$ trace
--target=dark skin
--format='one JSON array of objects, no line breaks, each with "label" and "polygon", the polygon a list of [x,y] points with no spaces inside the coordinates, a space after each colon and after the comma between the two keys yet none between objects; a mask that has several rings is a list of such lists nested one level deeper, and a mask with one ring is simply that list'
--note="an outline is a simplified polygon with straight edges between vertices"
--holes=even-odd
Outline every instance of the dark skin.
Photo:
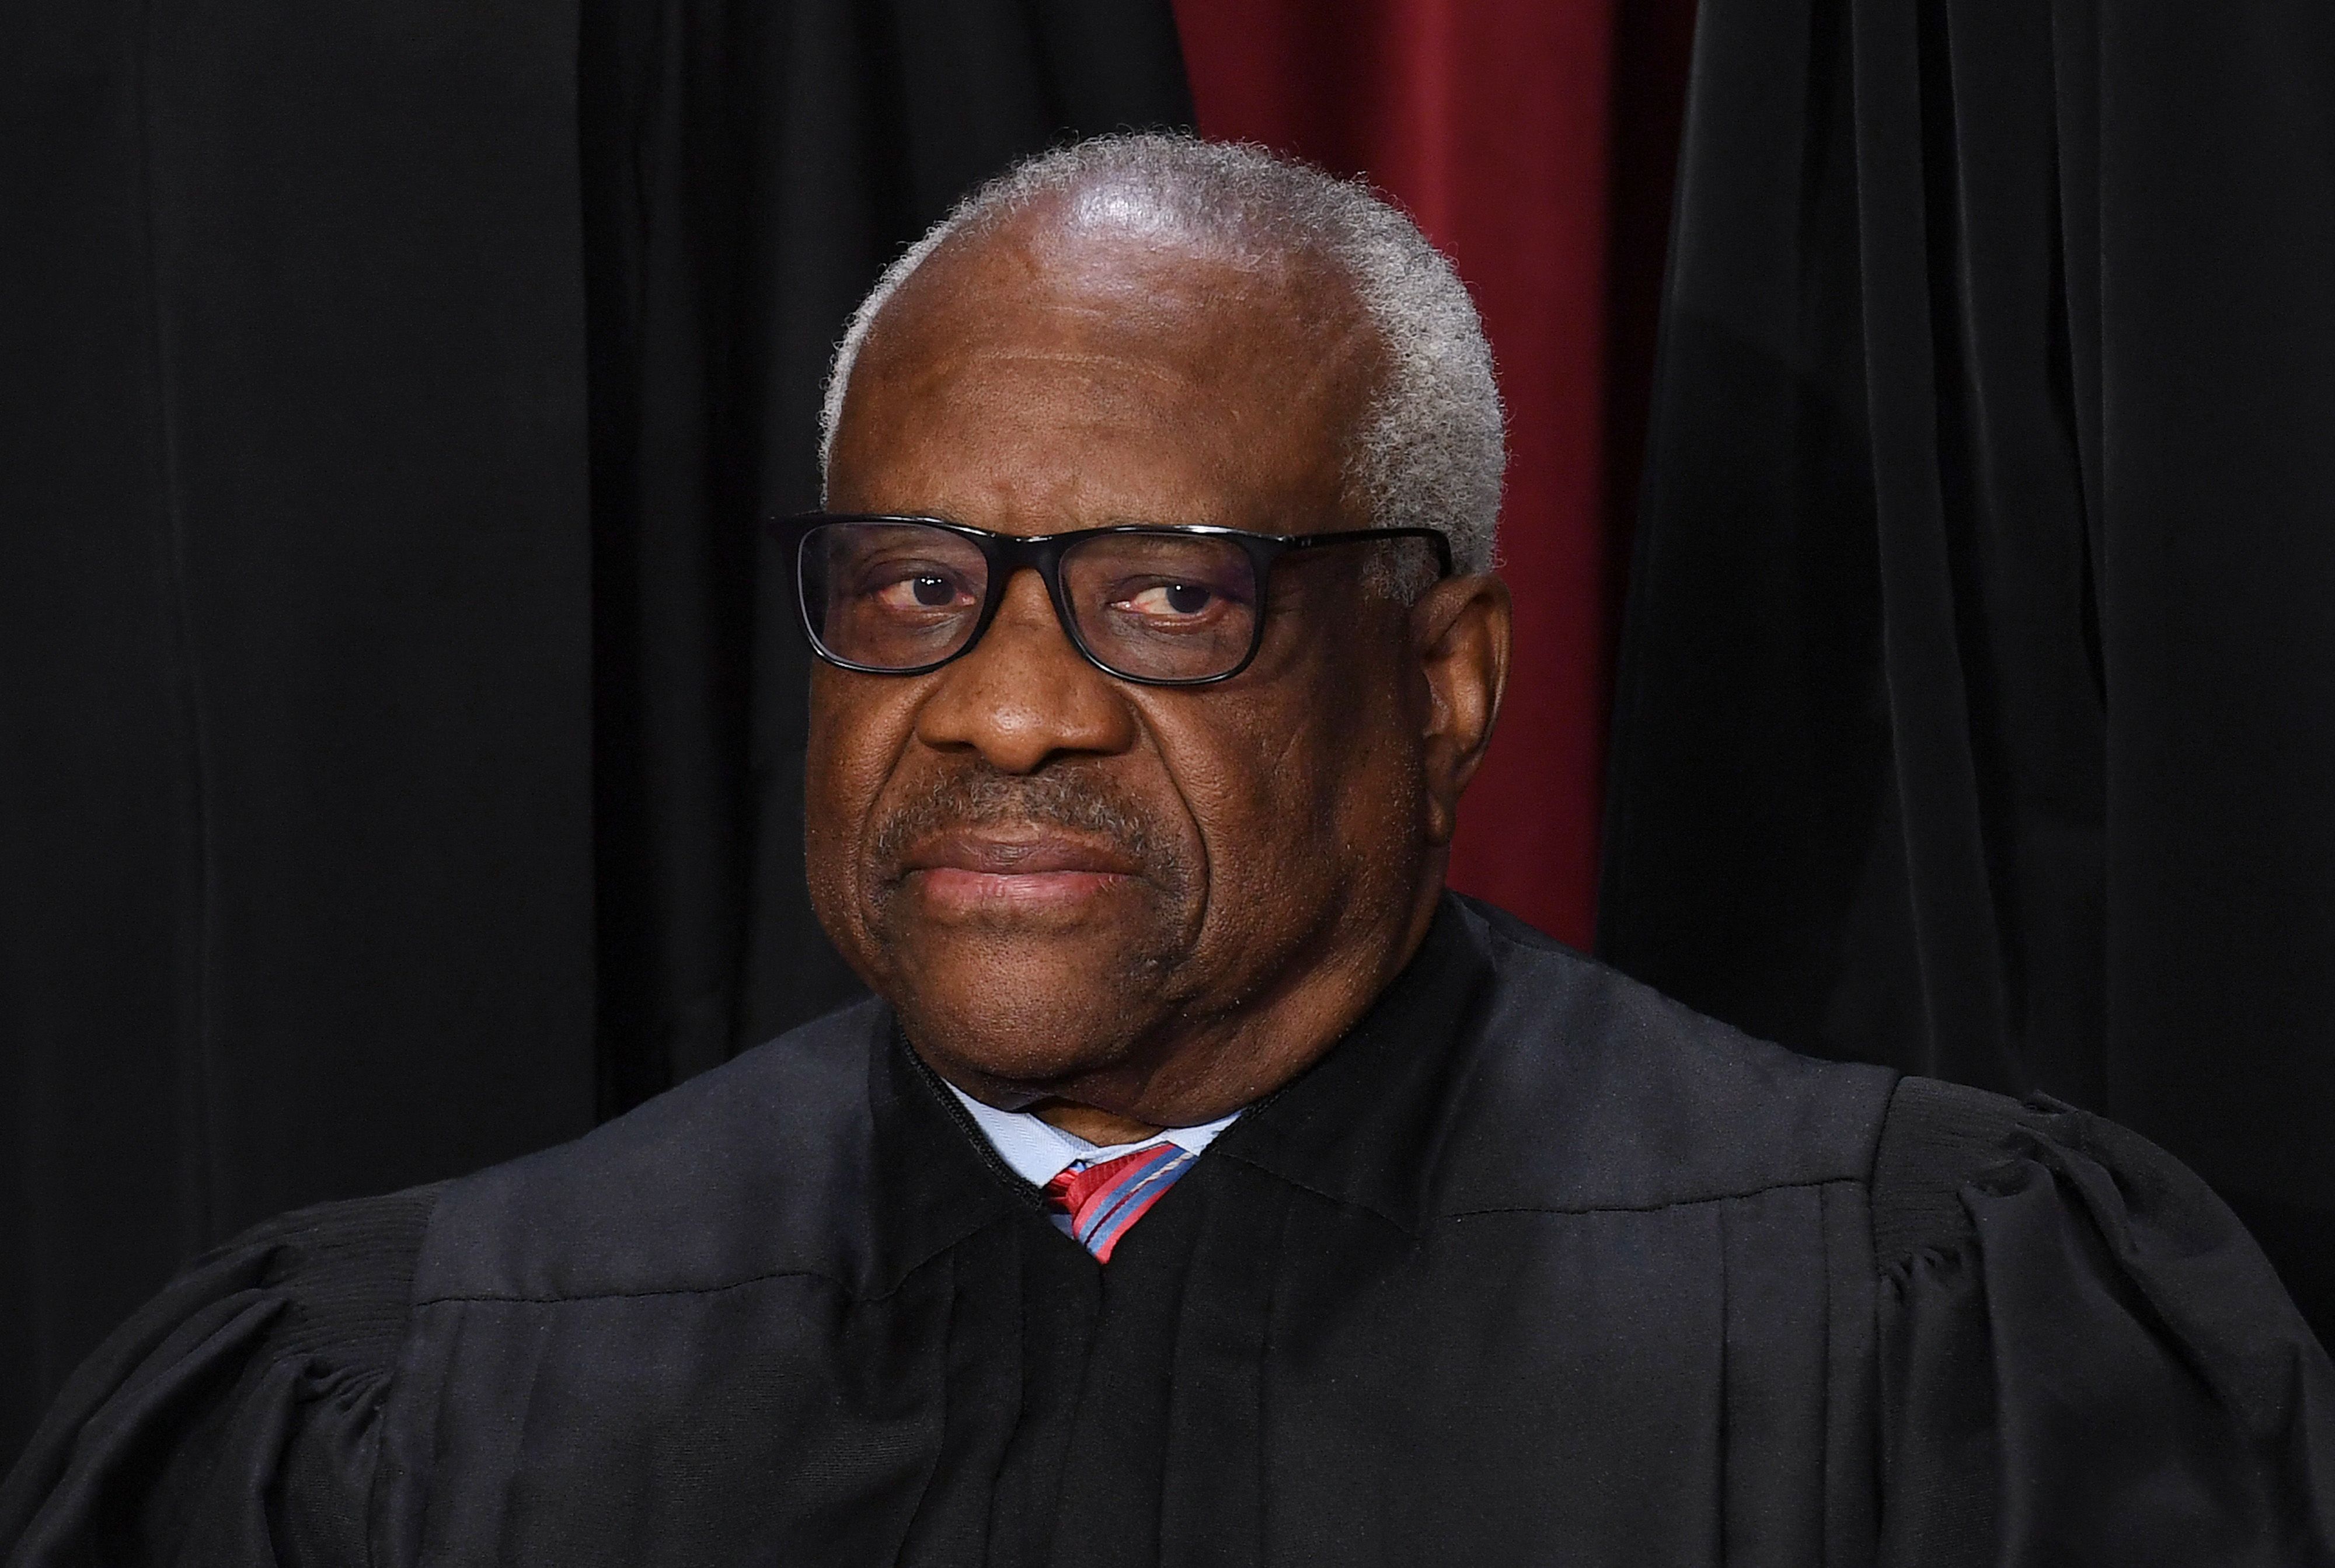
[{"label": "dark skin", "polygon": [[[1496,576],[1452,577],[1407,606],[1366,584],[1370,544],[1284,559],[1274,574],[1263,648],[1232,681],[1182,691],[1122,682],[1089,664],[1067,641],[1037,575],[1020,573],[983,641],[957,661],[922,676],[865,675],[818,665],[811,692],[807,845],[811,898],[825,929],[870,987],[895,1003],[912,1044],[937,1072],[985,1104],[1026,1109],[1100,1145],[1216,1118],[1274,1090],[1319,1058],[1352,1025],[1419,946],[1440,892],[1459,797],[1488,740],[1509,663],[1510,602]],[[945,247],[916,272],[878,320],[849,383],[828,475],[831,510],[921,514],[1025,536],[1128,522],[1210,523],[1287,534],[1367,527],[1342,482],[1342,452],[1380,371],[1378,342],[1341,280],[1291,259],[1242,256],[1206,241],[1080,226],[1059,208],[1041,208]]]}]

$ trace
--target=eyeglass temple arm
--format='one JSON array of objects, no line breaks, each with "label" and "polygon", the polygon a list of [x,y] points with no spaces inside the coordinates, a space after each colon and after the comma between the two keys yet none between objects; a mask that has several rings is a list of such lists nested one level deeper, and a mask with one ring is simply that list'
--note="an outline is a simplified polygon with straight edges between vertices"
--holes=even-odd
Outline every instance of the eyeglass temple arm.
[{"label": "eyeglass temple arm", "polygon": [[1440,529],[1423,528],[1375,528],[1285,537],[1285,546],[1292,550],[1305,550],[1333,545],[1385,538],[1422,540],[1431,545],[1441,574],[1448,576],[1453,574],[1455,567],[1448,536]]}]

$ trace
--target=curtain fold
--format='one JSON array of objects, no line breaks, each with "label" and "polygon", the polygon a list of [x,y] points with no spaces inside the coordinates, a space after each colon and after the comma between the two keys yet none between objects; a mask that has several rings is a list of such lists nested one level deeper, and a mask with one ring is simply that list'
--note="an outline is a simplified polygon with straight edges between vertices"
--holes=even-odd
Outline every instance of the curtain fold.
[{"label": "curtain fold", "polygon": [[1695,53],[1641,524],[1617,695],[1599,933],[1607,957],[1699,1007],[1796,1046],[2016,1092],[2043,1089],[2128,1122],[2196,1166],[2249,1218],[2324,1334],[2335,1318],[2335,1171],[2324,1125],[2335,1108],[2335,834],[2325,803],[2335,797],[2335,502],[2321,479],[2335,382],[2335,133],[2323,102],[2335,62],[2335,16],[2284,0],[2184,14],[2102,0],[2007,9],[1952,0],[1704,0]]},{"label": "curtain fold", "polygon": [[10,1457],[45,1398],[99,1337],[190,1253],[270,1211],[333,1195],[395,1186],[564,1137],[591,1126],[590,572],[571,11],[407,1],[365,9],[101,0],[0,15],[0,1454]]}]

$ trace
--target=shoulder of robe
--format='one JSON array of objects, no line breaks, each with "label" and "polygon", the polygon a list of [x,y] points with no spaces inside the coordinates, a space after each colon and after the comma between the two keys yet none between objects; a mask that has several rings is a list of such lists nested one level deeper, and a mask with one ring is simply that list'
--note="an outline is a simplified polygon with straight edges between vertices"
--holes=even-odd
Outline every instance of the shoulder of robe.
[{"label": "shoulder of robe", "polygon": [[2244,1227],[2198,1176],[2137,1133],[2041,1097],[2024,1103],[1961,1086],[1909,1077],[1894,1095],[1875,1160],[1872,1201],[1884,1418],[1886,1560],[1893,1564],[2026,1563],[2275,1565],[2335,1564],[2335,1371]]},{"label": "shoulder of robe", "polygon": [[889,1013],[872,999],[837,1011],[745,1052],[573,1141],[451,1183],[434,1222],[416,1286],[417,1301],[567,1299],[715,1290],[768,1274],[866,1272],[848,1257],[871,1202],[872,1068],[888,1040]]},{"label": "shoulder of robe", "polygon": [[[2023,1101],[1941,1080],[1907,1077],[1892,1099],[1875,1163],[1872,1204],[1875,1264],[1900,1300],[1918,1300],[1943,1282],[1993,1273],[1986,1287],[1990,1312],[2039,1294],[2019,1273],[2042,1266],[2098,1282],[2098,1299],[2115,1299],[2187,1344],[2193,1361],[2223,1361],[2231,1385],[2258,1381],[2283,1389],[2298,1347],[2320,1367],[2326,1361],[2262,1251],[2222,1199],[2184,1164],[2143,1137],[2112,1121],[2040,1095]],[[2253,1342],[2272,1346],[2272,1370],[2240,1373],[2235,1364]]]},{"label": "shoulder of robe", "polygon": [[1983,1174],[2002,1170],[2018,1158],[2023,1135],[2031,1139],[2050,1110],[2047,1106],[2030,1107],[2001,1094],[1932,1079],[1909,1076],[1900,1081],[1890,1101],[1874,1165],[1873,1224],[1876,1262],[1884,1271],[1923,1251],[1952,1251],[1973,1238],[1973,1221],[1962,1200],[1962,1188]]},{"label": "shoulder of robe", "polygon": [[1466,1097],[1472,1139],[1490,1151],[1460,1185],[1459,1202],[1484,1202],[1495,1189],[1552,1206],[1645,1207],[1745,1195],[1780,1187],[1866,1181],[1896,1072],[1873,1064],[1826,1061],[1798,1054],[1703,1015],[1475,900],[1460,901],[1475,920],[1496,976],[1467,1031],[1476,1042]]},{"label": "shoulder of robe", "polygon": [[2047,1177],[2064,1206],[2082,1215],[2112,1248],[2145,1243],[2164,1256],[2202,1256],[2230,1249],[2255,1252],[2242,1225],[2203,1180],[2151,1141],[2114,1122],[2040,1094],[2024,1100],[1937,1079],[1909,1076],[1899,1082],[1890,1102],[1874,1166],[1873,1221],[1876,1263],[1885,1271],[1926,1253],[1951,1253],[1981,1240],[1980,1226],[2000,1200],[2030,1191]]},{"label": "shoulder of robe", "polygon": [[[412,1279],[441,1187],[432,1186],[315,1206],[273,1218],[202,1256],[117,1331],[73,1374],[0,1493],[0,1561],[144,1561],[139,1548],[266,1530],[264,1509],[280,1505],[212,1479],[221,1469],[260,1477],[303,1466],[307,1449],[347,1450],[338,1435],[367,1424],[392,1375],[410,1315]],[[311,1442],[315,1409],[334,1431]]]},{"label": "shoulder of robe", "polygon": [[266,1338],[268,1353],[283,1357],[322,1356],[336,1366],[389,1371],[393,1366],[408,1318],[412,1282],[430,1221],[447,1183],[436,1183],[392,1194],[311,1206],[266,1221],[210,1254],[210,1258],[249,1257],[260,1263],[260,1289],[281,1294],[285,1310]]}]

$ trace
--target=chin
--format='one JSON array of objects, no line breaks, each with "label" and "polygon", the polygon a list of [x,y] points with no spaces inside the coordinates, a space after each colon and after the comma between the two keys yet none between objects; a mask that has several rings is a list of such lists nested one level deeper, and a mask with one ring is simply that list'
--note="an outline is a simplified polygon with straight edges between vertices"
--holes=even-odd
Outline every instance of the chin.
[{"label": "chin", "polygon": [[1066,932],[1051,940],[1023,933],[1010,944],[948,939],[953,934],[934,934],[908,949],[895,949],[896,970],[884,991],[899,1012],[911,1038],[940,1067],[961,1067],[1006,1082],[1036,1086],[1107,1068],[1130,1054],[1159,1010],[1139,962],[1129,973],[1127,947],[1091,932]]},{"label": "chin", "polygon": [[908,1036],[933,1066],[950,1077],[964,1079],[984,1079],[1032,1094],[1049,1093],[1061,1085],[1113,1069],[1134,1054],[1137,1041],[1124,1015],[1036,1012],[1016,1016],[986,1010],[978,1012],[905,1007],[900,1010]]}]

